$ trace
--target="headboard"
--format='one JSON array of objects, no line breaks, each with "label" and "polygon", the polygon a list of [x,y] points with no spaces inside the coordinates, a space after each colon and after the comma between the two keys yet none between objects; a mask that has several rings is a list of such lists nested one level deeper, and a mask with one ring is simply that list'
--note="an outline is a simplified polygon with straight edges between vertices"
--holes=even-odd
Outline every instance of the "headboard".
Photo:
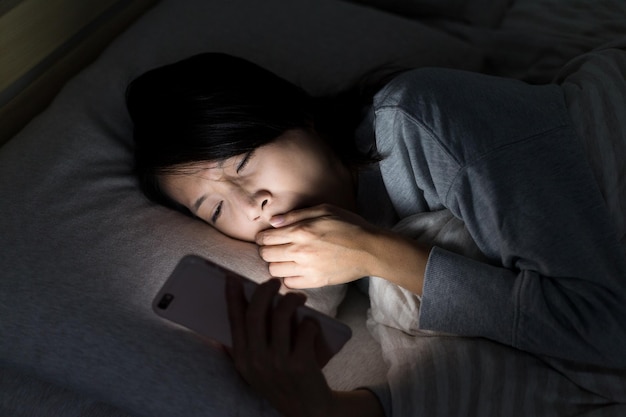
[{"label": "headboard", "polygon": [[0,145],[6,142],[36,115],[46,107],[69,78],[95,59],[108,43],[158,0],[0,0]]}]

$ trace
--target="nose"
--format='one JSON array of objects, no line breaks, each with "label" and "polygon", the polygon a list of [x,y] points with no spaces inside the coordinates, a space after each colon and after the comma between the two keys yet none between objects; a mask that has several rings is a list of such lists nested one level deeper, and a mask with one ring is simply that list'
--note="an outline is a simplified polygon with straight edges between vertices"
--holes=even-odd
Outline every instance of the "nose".
[{"label": "nose", "polygon": [[268,209],[272,201],[272,194],[266,190],[258,190],[251,193],[241,190],[241,206],[247,218],[251,221],[265,220],[269,222],[270,215]]}]

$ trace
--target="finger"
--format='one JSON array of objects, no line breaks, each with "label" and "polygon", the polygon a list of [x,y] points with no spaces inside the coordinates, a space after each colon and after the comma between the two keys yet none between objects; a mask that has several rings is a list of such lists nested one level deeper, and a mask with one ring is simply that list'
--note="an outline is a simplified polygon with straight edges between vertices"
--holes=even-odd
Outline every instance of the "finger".
[{"label": "finger", "polygon": [[300,242],[312,238],[311,232],[315,230],[314,226],[316,221],[329,217],[324,215],[308,218],[279,228],[271,229],[266,229],[258,233],[255,238],[255,242],[260,246],[270,246],[287,245]]},{"label": "finger", "polygon": [[299,276],[301,268],[297,263],[293,262],[277,262],[273,263],[269,263],[268,268],[270,275],[274,277],[284,278],[285,277],[292,277]]},{"label": "finger", "polygon": [[299,230],[298,223],[330,215],[331,211],[328,205],[320,205],[313,208],[298,210],[273,217],[270,222],[274,220],[279,219],[280,226],[273,229],[266,229],[259,232],[255,237],[255,241],[259,246],[272,245],[285,245],[294,242],[295,237],[294,232]]},{"label": "finger", "polygon": [[281,361],[285,361],[290,353],[292,348],[292,329],[295,317],[295,312],[298,307],[304,304],[307,297],[303,294],[291,292],[282,297],[272,314],[272,320],[271,341],[275,354],[275,360]]},{"label": "finger", "polygon": [[270,220],[271,225],[276,228],[283,227],[305,220],[319,217],[332,214],[333,210],[332,206],[327,204],[323,204],[315,206],[291,211],[290,212],[273,216]]},{"label": "finger", "polygon": [[299,276],[295,275],[289,276],[288,275],[283,277],[283,283],[287,288],[292,289],[301,289],[316,288],[324,286],[324,283],[318,281],[314,281],[304,276]]},{"label": "finger", "polygon": [[308,361],[306,363],[313,363],[317,361],[315,350],[316,340],[320,332],[320,328],[318,322],[310,318],[304,318],[297,328],[297,335],[295,339],[293,353],[300,360]]},{"label": "finger", "polygon": [[232,341],[232,353],[234,358],[243,358],[247,349],[246,324],[246,315],[247,303],[243,289],[243,286],[240,278],[235,276],[228,276],[226,280],[226,290],[227,308],[230,325]]},{"label": "finger", "polygon": [[290,252],[291,244],[279,244],[281,245],[264,246],[260,246],[258,251],[261,258],[267,262],[281,262],[288,261],[292,260],[293,255]]},{"label": "finger", "polygon": [[260,246],[269,246],[287,245],[294,242],[295,237],[293,232],[297,229],[291,225],[292,227],[287,226],[282,228],[276,229],[266,229],[260,232],[256,235],[255,240],[256,244]]},{"label": "finger", "polygon": [[290,229],[286,228],[282,228],[280,229],[267,229],[260,232],[256,235],[255,239],[255,243],[261,247],[269,245],[275,246],[280,245],[286,245],[292,243],[293,237]]},{"label": "finger", "polygon": [[246,314],[246,320],[248,343],[248,351],[254,351],[258,354],[262,355],[266,352],[268,345],[268,333],[267,328],[274,297],[277,293],[280,287],[280,280],[276,279],[271,279],[258,286],[251,298]]}]

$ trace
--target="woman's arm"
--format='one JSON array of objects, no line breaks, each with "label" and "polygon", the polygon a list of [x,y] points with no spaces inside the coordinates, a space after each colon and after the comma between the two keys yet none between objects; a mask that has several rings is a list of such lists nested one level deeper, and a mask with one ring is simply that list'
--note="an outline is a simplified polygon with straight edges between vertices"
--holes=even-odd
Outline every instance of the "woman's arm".
[{"label": "woman's arm", "polygon": [[284,278],[285,285],[291,288],[308,288],[345,283],[367,276],[379,276],[403,287],[421,296],[425,271],[430,249],[416,242],[391,232],[373,226],[354,213],[329,205],[320,205],[314,207],[290,212],[273,218],[272,223],[276,228],[260,232],[257,237],[261,257],[269,264],[270,273],[274,276]]},{"label": "woman's arm", "polygon": [[233,340],[233,348],[229,351],[239,373],[256,391],[262,395],[282,414],[289,417],[338,417],[348,415],[360,417],[375,417],[384,416],[381,405],[375,395],[367,390],[359,390],[348,392],[331,391],[319,366],[314,350],[315,340],[319,332],[318,324],[311,320],[306,320],[296,327],[292,326],[296,308],[304,303],[305,298],[302,294],[290,293],[283,297],[276,306],[272,308],[272,301],[280,286],[280,280],[273,279],[261,284],[248,303],[244,295],[241,282],[234,278],[227,280],[227,295],[229,315]]}]

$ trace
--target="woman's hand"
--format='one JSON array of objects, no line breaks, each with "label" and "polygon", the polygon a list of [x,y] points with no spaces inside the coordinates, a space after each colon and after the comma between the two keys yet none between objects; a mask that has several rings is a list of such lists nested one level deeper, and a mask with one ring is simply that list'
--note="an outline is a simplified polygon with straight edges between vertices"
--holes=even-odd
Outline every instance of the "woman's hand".
[{"label": "woman's hand", "polygon": [[352,212],[328,205],[320,205],[313,207],[294,211],[272,218],[271,223],[275,228],[262,231],[257,236],[256,241],[259,246],[259,254],[269,265],[270,275],[277,277],[282,277],[285,285],[290,288],[312,288],[349,282],[365,276],[377,276],[388,280],[418,295],[422,294],[424,274],[430,249],[394,233],[374,227]]},{"label": "woman's hand", "polygon": [[369,264],[374,260],[370,243],[374,240],[375,232],[374,228],[354,213],[329,205],[321,205],[310,208],[297,210],[275,217],[271,221],[275,228],[260,232],[256,238],[260,255],[269,265],[270,275],[284,278],[284,284],[291,288],[312,288],[349,282],[371,274]]},{"label": "woman's hand", "polygon": [[246,300],[241,283],[237,278],[228,278],[227,283],[227,294],[229,318],[231,323],[233,346],[230,352],[239,373],[254,389],[265,397],[279,411],[286,416],[294,417],[307,416],[333,416],[334,397],[317,362],[314,348],[319,329],[316,322],[307,319],[297,326],[294,321],[295,309],[304,303],[306,298],[303,294],[287,293],[274,308],[272,302],[280,287],[280,281],[275,279],[270,280],[260,285],[253,295],[249,303]]}]

